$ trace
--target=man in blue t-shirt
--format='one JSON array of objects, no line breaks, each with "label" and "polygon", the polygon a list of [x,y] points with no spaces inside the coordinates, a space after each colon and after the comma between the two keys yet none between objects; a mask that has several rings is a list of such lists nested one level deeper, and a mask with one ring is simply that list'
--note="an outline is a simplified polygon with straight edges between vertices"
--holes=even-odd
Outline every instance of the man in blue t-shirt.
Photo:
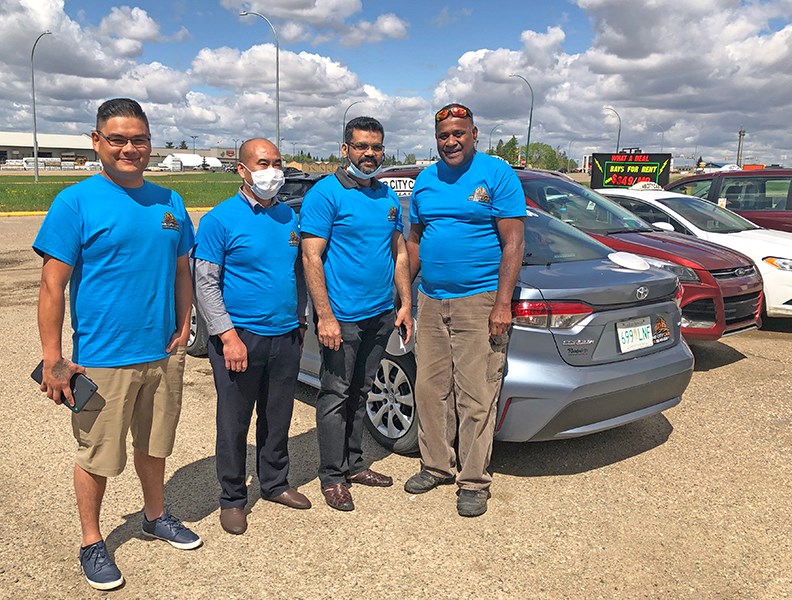
[{"label": "man in blue t-shirt", "polygon": [[499,395],[511,322],[511,300],[523,258],[525,201],[519,179],[508,164],[496,158],[476,152],[477,131],[469,108],[457,103],[446,105],[435,114],[435,134],[440,161],[421,172],[415,181],[410,210],[411,228],[407,242],[412,279],[421,270],[416,338],[416,405],[419,416],[419,444],[423,467],[404,484],[408,493],[424,493],[440,485],[456,482],[458,488],[457,511],[462,516],[479,516],[486,511],[491,479],[488,470],[494,432],[497,399]]},{"label": "man in blue t-shirt", "polygon": [[[181,406],[182,379],[189,328],[192,291],[188,254],[194,242],[193,225],[178,194],[145,181],[143,175],[151,154],[151,136],[147,118],[137,101],[123,98],[105,101],[99,108],[91,142],[103,166],[102,172],[62,191],[53,202],[32,247],[43,257],[38,319],[43,355],[42,390],[58,404],[74,405],[69,383],[74,374],[84,373],[98,385],[98,390],[79,412],[72,413],[72,425],[78,448],[73,478],[82,531],[80,565],[90,586],[104,591],[120,586],[124,581],[103,540],[98,521],[107,478],[121,474],[126,464],[126,434],[132,429],[135,468],[143,489],[143,535],[166,540],[178,549],[198,548],[202,540],[166,510],[164,502],[164,459],[172,453]],[[72,361],[63,357],[61,335],[65,309],[65,288],[69,286],[73,346]]]},{"label": "man in blue t-shirt", "polygon": [[[305,274],[312,301],[321,354],[320,389],[317,399],[316,415],[320,457],[319,475],[322,492],[328,505],[336,510],[349,511],[354,508],[349,483],[386,487],[392,485],[392,478],[365,467],[362,450],[363,417],[366,399],[393,328],[401,326],[406,342],[412,335],[411,293],[405,243],[402,233],[401,208],[395,192],[374,178],[384,163],[384,130],[379,121],[370,117],[357,117],[346,124],[341,152],[350,164],[315,184],[306,195],[300,216]],[[392,290],[395,282],[401,305],[395,312]]]},{"label": "man in blue t-shirt", "polygon": [[[254,138],[244,142],[240,148],[237,167],[242,183],[238,193],[215,207],[201,219],[195,252],[196,298],[210,335],[208,350],[217,394],[216,472],[220,485],[221,527],[230,534],[243,534],[247,528],[246,441],[254,407],[256,411],[256,466],[262,498],[297,509],[311,508],[310,500],[288,484],[289,458],[287,445],[305,323],[306,298],[299,255],[300,238],[297,216],[290,207],[277,201],[277,193],[284,181],[281,156],[276,146],[266,139]],[[298,309],[298,286],[303,300]]]}]

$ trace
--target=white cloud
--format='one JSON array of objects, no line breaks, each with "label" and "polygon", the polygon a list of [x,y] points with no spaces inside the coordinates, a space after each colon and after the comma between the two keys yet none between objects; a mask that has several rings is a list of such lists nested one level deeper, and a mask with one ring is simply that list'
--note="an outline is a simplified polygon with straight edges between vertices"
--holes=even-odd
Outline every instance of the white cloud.
[{"label": "white cloud", "polygon": [[408,27],[407,23],[395,15],[391,14],[385,14],[378,17],[375,22],[360,21],[350,26],[345,35],[341,36],[341,43],[346,46],[358,46],[363,44],[374,43],[387,39],[397,39],[406,38]]}]

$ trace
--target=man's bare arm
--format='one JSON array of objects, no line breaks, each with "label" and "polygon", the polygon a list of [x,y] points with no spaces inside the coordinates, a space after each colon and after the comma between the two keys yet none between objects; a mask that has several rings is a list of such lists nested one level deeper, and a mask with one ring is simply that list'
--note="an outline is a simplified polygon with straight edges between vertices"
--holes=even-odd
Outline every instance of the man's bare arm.
[{"label": "man's bare arm", "polygon": [[414,281],[420,268],[419,248],[425,225],[418,223],[412,225],[406,241],[406,248],[408,256],[410,282]]},{"label": "man's bare arm", "polygon": [[175,301],[176,329],[165,351],[171,353],[174,348],[187,345],[189,338],[189,333],[192,303],[193,297],[193,288],[188,255],[186,254],[177,258],[175,282]]},{"label": "man's bare arm", "polygon": [[64,399],[73,406],[73,400],[70,388],[71,377],[76,373],[84,373],[85,369],[62,356],[62,333],[65,311],[65,290],[73,270],[71,266],[46,254],[42,265],[38,310],[38,322],[44,365],[42,376],[41,390],[46,392],[48,397],[59,405]]},{"label": "man's bare arm", "polygon": [[502,256],[500,261],[498,286],[495,304],[491,312],[489,320],[490,335],[500,335],[508,332],[511,326],[511,302],[524,255],[524,216],[514,218],[497,219],[497,225],[502,245]]},{"label": "man's bare arm", "polygon": [[400,301],[400,305],[396,317],[394,326],[398,328],[400,325],[404,325],[406,330],[405,343],[412,338],[413,325],[412,312],[412,298],[410,272],[409,261],[405,241],[402,233],[397,231],[393,233],[392,242],[392,251],[394,258],[394,282]]},{"label": "man's bare arm", "polygon": [[314,311],[318,319],[317,326],[319,342],[326,347],[337,350],[342,342],[340,326],[332,311],[327,290],[322,256],[327,243],[325,239],[311,234],[303,233],[301,244],[305,279],[313,303]]}]

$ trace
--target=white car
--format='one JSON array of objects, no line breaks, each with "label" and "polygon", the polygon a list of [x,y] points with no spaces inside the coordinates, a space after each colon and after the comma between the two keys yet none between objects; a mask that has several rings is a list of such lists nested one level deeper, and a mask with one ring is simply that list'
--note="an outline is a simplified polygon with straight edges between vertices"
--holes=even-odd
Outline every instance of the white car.
[{"label": "white car", "polygon": [[659,228],[695,236],[727,247],[745,254],[755,262],[764,280],[764,292],[765,314],[770,317],[792,317],[792,233],[762,228],[729,210],[697,197],[665,191],[658,187],[644,185],[642,189],[601,189],[597,191]]}]

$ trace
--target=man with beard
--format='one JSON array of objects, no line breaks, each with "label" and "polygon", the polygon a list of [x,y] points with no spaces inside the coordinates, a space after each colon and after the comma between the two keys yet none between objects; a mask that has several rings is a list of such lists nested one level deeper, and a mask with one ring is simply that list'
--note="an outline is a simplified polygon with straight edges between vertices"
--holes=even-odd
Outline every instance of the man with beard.
[{"label": "man with beard", "polygon": [[[316,413],[320,460],[319,475],[322,492],[328,505],[337,510],[350,511],[355,508],[348,485],[355,484],[383,487],[392,486],[392,478],[367,468],[363,461],[362,434],[365,401],[393,328],[403,326],[406,341],[410,339],[413,325],[409,271],[399,201],[394,192],[374,178],[384,162],[384,130],[379,121],[370,117],[357,117],[346,125],[341,152],[350,164],[317,183],[306,195],[300,215],[305,276],[314,307],[314,319],[321,352],[320,389],[317,399]],[[398,313],[394,308],[392,290],[394,282],[400,299]]]}]

